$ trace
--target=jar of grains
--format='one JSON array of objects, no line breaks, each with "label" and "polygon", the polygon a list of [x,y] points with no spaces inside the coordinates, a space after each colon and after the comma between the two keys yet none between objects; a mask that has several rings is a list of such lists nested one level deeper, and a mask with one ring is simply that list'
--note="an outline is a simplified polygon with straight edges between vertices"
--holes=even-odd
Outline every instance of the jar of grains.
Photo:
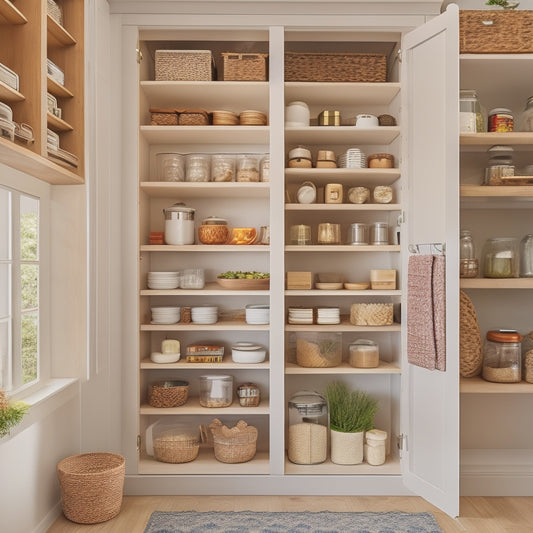
[{"label": "jar of grains", "polygon": [[349,365],[356,368],[375,368],[379,366],[379,349],[377,343],[371,340],[363,339],[359,339],[349,344]]},{"label": "jar of grains", "polygon": [[328,409],[326,399],[317,392],[307,391],[301,391],[294,394],[288,402],[289,419],[288,436],[288,459],[292,462],[298,464],[318,464],[323,462],[327,459],[328,425]]},{"label": "jar of grains", "polygon": [[233,377],[229,375],[204,375],[199,377],[200,387],[200,405],[203,407],[215,408],[220,407],[227,407],[232,404],[233,396]]},{"label": "jar of grains", "polygon": [[482,377],[486,380],[492,382],[512,383],[521,381],[521,346],[522,336],[514,330],[489,330],[486,335],[486,340],[484,348],[483,360]]},{"label": "jar of grains", "polygon": [[239,155],[237,159],[237,165],[236,182],[259,182],[260,178],[260,158],[258,155],[250,154]]}]

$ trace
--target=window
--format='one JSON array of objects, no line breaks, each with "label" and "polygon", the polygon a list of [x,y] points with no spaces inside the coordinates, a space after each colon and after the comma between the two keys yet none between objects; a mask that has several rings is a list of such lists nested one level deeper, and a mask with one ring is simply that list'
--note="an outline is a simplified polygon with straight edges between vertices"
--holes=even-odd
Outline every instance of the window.
[{"label": "window", "polygon": [[40,230],[41,222],[39,197],[0,185],[0,388],[14,392],[38,382],[41,376],[40,320],[42,307],[40,285],[40,281],[42,274],[40,260]]}]

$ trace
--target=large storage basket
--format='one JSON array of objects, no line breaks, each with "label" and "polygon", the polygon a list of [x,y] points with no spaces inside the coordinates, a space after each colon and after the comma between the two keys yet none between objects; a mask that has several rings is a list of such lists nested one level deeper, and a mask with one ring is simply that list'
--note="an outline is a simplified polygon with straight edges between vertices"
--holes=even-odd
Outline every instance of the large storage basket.
[{"label": "large storage basket", "polygon": [[351,305],[350,314],[350,320],[351,324],[359,326],[384,326],[393,324],[393,303],[358,303]]},{"label": "large storage basket", "polygon": [[61,460],[56,467],[61,491],[63,512],[68,519],[74,522],[85,524],[92,524],[106,521],[116,516],[120,511],[122,503],[125,468],[125,458],[118,454],[100,452],[75,455]]},{"label": "large storage basket", "polygon": [[225,52],[221,54],[223,58],[223,81],[267,81],[267,60],[268,54],[254,53],[237,53]]},{"label": "large storage basket", "polygon": [[156,50],[155,55],[155,81],[212,81],[213,77],[213,60],[211,50]]},{"label": "large storage basket", "polygon": [[385,54],[369,53],[307,53],[285,52],[285,81],[314,82],[387,82],[387,62]]},{"label": "large storage basket", "polygon": [[258,432],[257,428],[248,424],[242,420],[239,420],[236,425],[231,429],[223,425],[218,419],[214,419],[209,427],[214,448],[214,454],[216,459],[221,462],[232,464],[247,462],[254,458],[256,451]]},{"label": "large storage basket", "polygon": [[487,10],[460,10],[459,18],[460,22],[460,53],[533,53],[533,11],[521,10],[517,11],[509,10],[493,11]]}]

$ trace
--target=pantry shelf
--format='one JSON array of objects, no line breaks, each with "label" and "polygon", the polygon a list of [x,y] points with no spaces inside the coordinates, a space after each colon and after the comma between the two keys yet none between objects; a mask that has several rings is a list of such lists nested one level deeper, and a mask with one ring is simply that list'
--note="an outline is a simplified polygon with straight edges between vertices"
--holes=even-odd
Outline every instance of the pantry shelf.
[{"label": "pantry shelf", "polygon": [[47,91],[51,93],[54,96],[61,98],[73,98],[74,94],[68,89],[64,86],[60,84],[50,77],[48,75],[47,80]]},{"label": "pantry shelf", "polygon": [[335,168],[331,169],[325,168],[313,168],[309,169],[301,168],[286,168],[285,173],[286,183],[299,183],[303,180],[309,180],[318,185],[324,185],[333,180],[353,186],[368,185],[372,184],[377,185],[390,185],[397,181],[400,177],[400,170],[396,168],[386,169],[352,168]]},{"label": "pantry shelf", "polygon": [[316,144],[322,142],[326,139],[329,144],[386,145],[391,143],[400,135],[400,128],[396,126],[383,126],[373,129],[359,129],[353,126],[312,126],[304,128],[285,127],[285,139],[287,144]]},{"label": "pantry shelf", "polygon": [[28,23],[27,19],[23,13],[17,9],[13,3],[9,0],[0,0],[0,23],[3,21],[10,24],[18,25]]},{"label": "pantry shelf", "polygon": [[317,375],[328,374],[400,374],[401,370],[397,365],[380,360],[379,367],[373,368],[355,368],[345,363],[335,367],[317,368],[313,368],[303,367],[293,363],[286,363],[285,368],[285,374],[298,375],[319,374]]},{"label": "pantry shelf", "polygon": [[165,325],[167,324],[141,324],[141,331],[265,331],[269,331],[269,325],[251,325],[246,323],[242,320],[221,320],[214,324],[207,324],[181,323]]},{"label": "pantry shelf", "polygon": [[334,476],[343,475],[401,475],[401,471],[400,462],[398,458],[387,457],[386,461],[383,465],[377,466],[373,466],[366,463],[362,463],[358,465],[339,465],[334,463],[329,459],[323,463],[312,465],[299,465],[292,463],[287,459],[285,462],[285,474],[290,475],[330,475]]},{"label": "pantry shelf", "polygon": [[146,404],[141,405],[140,412],[141,415],[153,415],[157,416],[166,415],[206,415],[214,417],[225,415],[238,415],[242,416],[259,415],[268,415],[270,411],[268,399],[262,399],[258,407],[243,407],[235,400],[232,405],[225,407],[204,407],[200,405],[198,397],[189,397],[184,405],[178,407],[166,408],[151,407],[150,405]]},{"label": "pantry shelf", "polygon": [[146,125],[140,127],[140,132],[143,138],[150,144],[192,144],[196,143],[207,144],[229,144],[233,145],[252,144],[266,145],[269,140],[269,126],[150,126]]},{"label": "pantry shelf", "polygon": [[268,290],[233,290],[223,288],[215,282],[210,282],[205,284],[204,288],[202,290],[194,289],[164,289],[166,290],[142,289],[140,292],[141,296],[261,296],[268,295]]},{"label": "pantry shelf", "polygon": [[76,44],[76,40],[64,27],[59,24],[49,15],[47,15],[47,23],[48,45],[53,47],[56,46],[62,47],[74,45]]},{"label": "pantry shelf", "polygon": [[327,253],[332,252],[346,252],[350,253],[359,252],[400,252],[400,245],[285,245],[285,252],[323,252]]},{"label": "pantry shelf", "polygon": [[333,211],[337,212],[342,211],[397,211],[401,210],[401,204],[306,204],[290,203],[285,205],[285,211]]},{"label": "pantry shelf", "polygon": [[60,118],[57,117],[49,112],[47,112],[47,124],[50,129],[57,132],[63,132],[72,131],[73,127],[68,123]]},{"label": "pantry shelf", "polygon": [[254,182],[252,183],[240,182],[162,182],[144,181],[140,183],[140,189],[150,197],[155,198],[163,198],[168,199],[176,196],[192,198],[268,198],[270,193],[270,182]]},{"label": "pantry shelf", "polygon": [[460,280],[460,288],[465,289],[533,289],[533,278],[510,278],[502,279],[480,278],[465,278]]},{"label": "pantry shelf", "polygon": [[313,289],[305,290],[296,290],[293,289],[284,291],[286,296],[371,296],[369,297],[378,296],[401,296],[401,290],[374,290],[370,289],[366,290],[349,290],[345,289],[333,290]]},{"label": "pantry shelf", "polygon": [[356,333],[365,332],[401,332],[401,326],[398,322],[391,325],[383,326],[356,326],[351,324],[348,317],[341,317],[341,323],[333,325],[302,325],[286,324],[285,329],[287,331],[294,331],[331,332],[331,331],[338,332],[358,332]]},{"label": "pantry shelf", "polygon": [[174,363],[153,363],[150,358],[146,358],[141,361],[140,369],[144,370],[167,369],[184,369],[217,370],[227,370],[231,369],[238,370],[243,369],[252,370],[268,370],[271,364],[267,361],[260,363],[249,364],[243,363],[235,363],[231,361],[224,361],[220,363],[194,363],[186,362],[184,355],[184,359]]},{"label": "pantry shelf", "polygon": [[12,103],[21,101],[25,100],[25,96],[21,93],[5,84],[4,82],[0,81],[0,101],[8,103]]},{"label": "pantry shelf", "polygon": [[470,378],[461,378],[460,383],[460,392],[464,394],[533,394],[533,384],[523,381],[516,383],[497,383],[489,382],[478,376]]},{"label": "pantry shelf", "polygon": [[270,251],[270,246],[266,245],[141,245],[141,251],[150,252],[184,252],[188,253],[193,252],[207,252],[211,253],[228,252],[243,252],[251,253],[264,252],[266,253]]}]

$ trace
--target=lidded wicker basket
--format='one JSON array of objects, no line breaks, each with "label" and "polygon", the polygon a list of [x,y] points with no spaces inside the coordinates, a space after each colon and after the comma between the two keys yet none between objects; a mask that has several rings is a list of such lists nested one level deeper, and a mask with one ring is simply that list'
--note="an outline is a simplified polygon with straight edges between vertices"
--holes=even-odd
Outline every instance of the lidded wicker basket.
[{"label": "lidded wicker basket", "polygon": [[228,428],[218,419],[214,419],[209,427],[213,440],[215,458],[220,462],[233,464],[246,462],[251,460],[255,456],[257,443],[258,431],[254,426],[248,425],[245,421],[241,420],[232,428]]},{"label": "lidded wicker basket", "polygon": [[258,53],[242,53],[225,52],[221,53],[223,60],[223,77],[224,81],[267,81],[267,62],[268,54]]},{"label": "lidded wicker basket", "polygon": [[119,454],[99,452],[81,454],[68,457],[60,461],[57,466],[57,472],[61,491],[63,512],[68,519],[74,522],[84,524],[93,524],[106,521],[116,516],[121,510],[125,471],[125,458]]},{"label": "lidded wicker basket", "polygon": [[393,324],[393,303],[357,303],[351,305],[350,314],[350,320],[351,324],[359,326],[384,326]]}]

